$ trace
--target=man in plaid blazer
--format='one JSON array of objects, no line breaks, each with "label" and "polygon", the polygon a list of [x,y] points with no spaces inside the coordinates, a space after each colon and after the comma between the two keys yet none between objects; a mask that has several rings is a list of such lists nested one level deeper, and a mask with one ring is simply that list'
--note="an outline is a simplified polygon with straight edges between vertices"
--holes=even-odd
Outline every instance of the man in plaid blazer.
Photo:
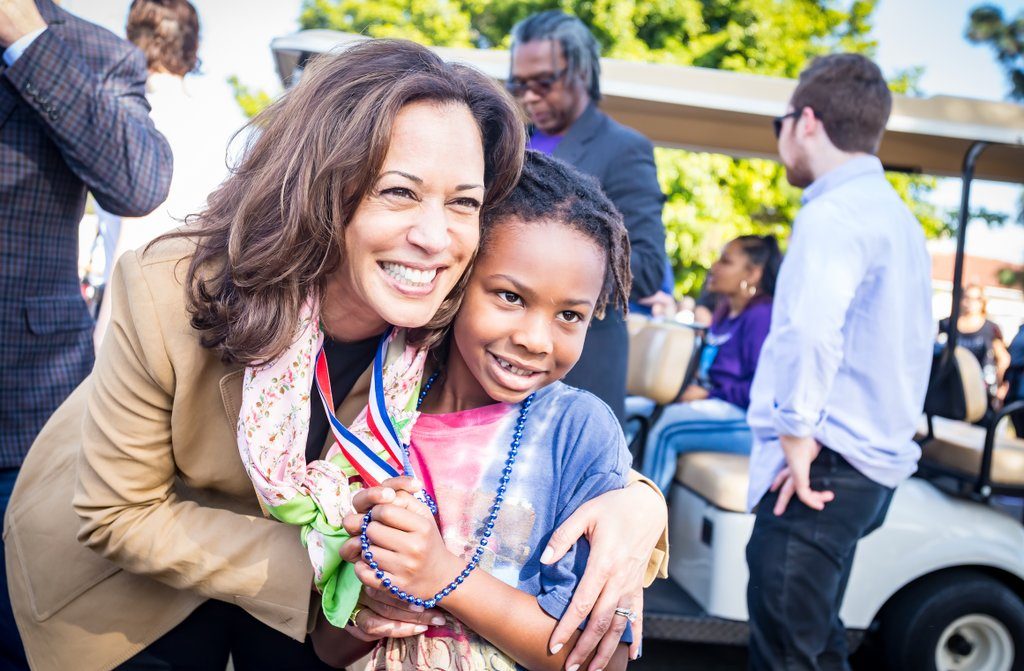
[{"label": "man in plaid blazer", "polygon": [[[109,32],[67,13],[48,0],[0,0],[0,239],[0,514],[5,508],[21,461],[44,423],[70,392],[87,376],[93,366],[92,319],[80,294],[78,274],[78,226],[89,190],[106,211],[125,216],[141,216],[153,210],[166,198],[173,170],[170,148],[152,124],[145,96],[146,62],[142,52]],[[0,596],[0,666],[13,669],[25,664],[9,610],[4,576]]]}]

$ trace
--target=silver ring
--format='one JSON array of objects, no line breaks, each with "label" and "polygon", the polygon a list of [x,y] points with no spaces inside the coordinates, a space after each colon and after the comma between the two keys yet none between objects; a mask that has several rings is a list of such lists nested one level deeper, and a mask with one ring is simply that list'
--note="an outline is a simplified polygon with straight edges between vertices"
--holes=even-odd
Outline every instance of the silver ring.
[{"label": "silver ring", "polygon": [[614,609],[614,614],[620,616],[625,617],[630,623],[634,623],[637,619],[637,614],[631,609],[618,607]]}]

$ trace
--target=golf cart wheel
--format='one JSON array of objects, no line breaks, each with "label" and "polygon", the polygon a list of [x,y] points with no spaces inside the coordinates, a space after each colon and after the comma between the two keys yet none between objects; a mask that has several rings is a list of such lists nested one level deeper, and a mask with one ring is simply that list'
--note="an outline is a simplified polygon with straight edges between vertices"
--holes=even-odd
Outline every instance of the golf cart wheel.
[{"label": "golf cart wheel", "polygon": [[1021,598],[1005,585],[981,572],[965,569],[944,573],[924,580],[905,591],[885,614],[882,623],[882,642],[889,669],[918,669],[930,671],[1024,671],[1024,605]]}]

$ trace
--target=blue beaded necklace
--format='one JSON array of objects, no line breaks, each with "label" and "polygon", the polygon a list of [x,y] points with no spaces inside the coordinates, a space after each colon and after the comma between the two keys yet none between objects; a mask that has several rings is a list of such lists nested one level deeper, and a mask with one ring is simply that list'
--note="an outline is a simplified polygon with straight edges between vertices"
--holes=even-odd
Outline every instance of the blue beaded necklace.
[{"label": "blue beaded necklace", "polygon": [[[510,446],[494,500],[477,546],[470,560],[463,571],[451,582],[431,598],[422,599],[408,593],[392,582],[379,567],[370,550],[370,541],[367,535],[367,528],[371,521],[371,511],[367,512],[362,520],[360,538],[363,557],[374,572],[382,587],[398,598],[408,603],[428,609],[434,608],[447,596],[461,585],[477,567],[495,527],[495,522],[501,508],[521,441],[524,427],[535,393],[531,393],[521,404],[519,415],[516,422]],[[439,372],[434,372],[427,381],[418,399],[417,410],[421,406],[428,392],[438,377]],[[436,504],[428,495],[427,502],[433,514],[437,514]],[[407,455],[409,447],[405,446]]]}]

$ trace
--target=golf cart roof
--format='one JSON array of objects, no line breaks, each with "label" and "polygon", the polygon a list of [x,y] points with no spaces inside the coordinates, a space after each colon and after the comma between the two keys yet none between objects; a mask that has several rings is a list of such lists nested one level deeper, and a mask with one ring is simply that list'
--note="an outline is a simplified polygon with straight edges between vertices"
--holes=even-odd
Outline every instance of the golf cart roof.
[{"label": "golf cart roof", "polygon": [[[735,156],[777,158],[775,139],[771,130],[771,119],[783,113],[796,82],[788,79],[694,67],[631,62],[602,58],[602,109],[622,123],[642,131],[656,145],[722,153]],[[922,98],[895,96],[893,109],[879,156],[889,169],[941,176],[960,176],[968,147],[979,140],[993,145],[978,162],[975,178],[1024,183],[1024,159],[1013,147],[1024,147],[1024,105],[945,96]],[[370,38],[331,30],[308,30],[277,38],[271,42],[281,80],[287,82],[303,55],[321,53]],[[506,79],[509,68],[508,51],[434,47],[434,51],[447,60],[471,64],[498,80]]]}]

